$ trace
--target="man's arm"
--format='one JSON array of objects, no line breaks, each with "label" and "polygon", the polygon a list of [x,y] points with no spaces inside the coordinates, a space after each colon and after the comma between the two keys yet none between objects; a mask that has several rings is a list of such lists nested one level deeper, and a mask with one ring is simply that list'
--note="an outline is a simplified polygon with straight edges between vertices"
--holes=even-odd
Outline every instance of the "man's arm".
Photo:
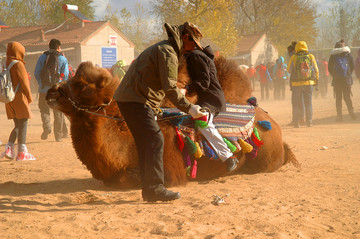
[{"label": "man's arm", "polygon": [[34,74],[37,81],[39,85],[40,88],[42,84],[41,81],[41,72],[44,66],[45,61],[46,57],[46,54],[45,56],[44,54],[39,57],[35,67],[35,71]]},{"label": "man's arm", "polygon": [[62,79],[62,81],[66,81],[67,80],[69,75],[69,71],[68,62],[65,56],[61,55],[59,57],[60,72],[59,72]]},{"label": "man's arm", "polygon": [[172,50],[168,48],[163,48],[158,51],[154,59],[156,62],[159,73],[159,76],[163,91],[165,92],[165,94],[174,105],[181,110],[187,113],[192,105],[185,97],[180,90],[176,85],[178,76],[178,61],[177,54]]}]

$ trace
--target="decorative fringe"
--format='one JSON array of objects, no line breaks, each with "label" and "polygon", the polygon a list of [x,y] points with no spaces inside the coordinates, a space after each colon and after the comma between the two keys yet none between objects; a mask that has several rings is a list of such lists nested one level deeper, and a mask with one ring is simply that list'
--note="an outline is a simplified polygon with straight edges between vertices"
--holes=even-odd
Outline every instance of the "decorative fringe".
[{"label": "decorative fringe", "polygon": [[228,145],[227,146],[231,151],[233,153],[237,150],[236,146],[231,143],[228,139],[224,138],[223,137],[224,142]]},{"label": "decorative fringe", "polygon": [[271,124],[269,121],[257,121],[258,124],[262,127],[267,130],[271,130],[272,129]]},{"label": "decorative fringe", "polygon": [[261,139],[258,131],[256,127],[253,128],[253,133],[256,135],[257,139],[261,141]]},{"label": "decorative fringe", "polygon": [[216,153],[214,151],[204,139],[203,144],[204,151],[205,157],[207,157],[209,159],[214,160],[218,159],[218,157]]},{"label": "decorative fringe", "polygon": [[176,127],[177,141],[177,145],[181,152],[183,151],[184,145],[185,145],[181,136],[180,133],[179,129]]},{"label": "decorative fringe", "polygon": [[257,102],[257,101],[256,97],[250,97],[247,101],[249,104],[255,107],[258,105]]},{"label": "decorative fringe", "polygon": [[185,169],[186,170],[186,174],[189,178],[191,174],[191,166],[187,166]]},{"label": "decorative fringe", "polygon": [[247,159],[253,159],[257,156],[258,148],[255,143],[256,142],[252,141],[249,137],[248,139],[244,140],[253,147],[253,150],[250,152],[246,154],[245,155]]},{"label": "decorative fringe", "polygon": [[250,153],[253,149],[253,147],[248,143],[243,140],[244,139],[239,138],[239,142],[242,149],[242,152],[246,154],[246,153]]},{"label": "decorative fringe", "polygon": [[191,170],[190,178],[196,178],[197,168],[197,160],[194,160],[193,163]]},{"label": "decorative fringe", "polygon": [[195,159],[201,158],[203,154],[202,148],[200,146],[198,142],[195,142],[195,143],[197,150],[194,155]]},{"label": "decorative fringe", "polygon": [[195,143],[193,143],[195,142],[191,140],[189,136],[186,136],[185,139],[185,145],[187,149],[187,151],[190,155],[194,155],[197,150],[197,147]]},{"label": "decorative fringe", "polygon": [[199,128],[203,129],[208,127],[207,120],[207,116],[202,116],[202,117],[194,119],[195,129]]},{"label": "decorative fringe", "polygon": [[258,139],[254,133],[254,131],[251,135],[251,138],[252,140],[259,149],[262,144],[263,146],[263,142],[262,142]]},{"label": "decorative fringe", "polygon": [[232,153],[237,153],[241,151],[241,147],[239,143],[236,141],[231,141],[236,147],[236,151]]},{"label": "decorative fringe", "polygon": [[186,147],[185,150],[183,152],[183,158],[185,165],[185,167],[187,167],[191,166],[191,159],[189,153],[188,154]]}]

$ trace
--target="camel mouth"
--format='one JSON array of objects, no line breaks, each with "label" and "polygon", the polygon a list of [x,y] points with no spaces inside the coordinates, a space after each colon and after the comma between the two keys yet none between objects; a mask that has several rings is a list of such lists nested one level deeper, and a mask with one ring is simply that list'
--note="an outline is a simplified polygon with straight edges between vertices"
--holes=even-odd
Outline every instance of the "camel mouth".
[{"label": "camel mouth", "polygon": [[52,88],[50,89],[49,89],[46,95],[46,99],[47,103],[50,107],[55,105],[59,98],[61,96],[59,91]]}]

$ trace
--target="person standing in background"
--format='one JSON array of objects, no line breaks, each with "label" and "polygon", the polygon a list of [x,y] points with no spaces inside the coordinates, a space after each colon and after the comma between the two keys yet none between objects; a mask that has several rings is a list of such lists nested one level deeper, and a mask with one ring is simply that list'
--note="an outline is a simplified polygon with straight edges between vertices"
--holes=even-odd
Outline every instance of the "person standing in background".
[{"label": "person standing in background", "polygon": [[[46,99],[46,94],[48,90],[55,84],[59,82],[64,81],[68,79],[69,71],[68,62],[65,56],[61,52],[61,42],[56,39],[52,39],[49,43],[49,50],[45,52],[39,58],[36,65],[35,70],[35,77],[38,83],[39,87],[39,101],[38,105],[40,110],[43,127],[43,132],[41,135],[41,140],[46,140],[51,132],[50,112],[50,108],[47,104]],[[63,113],[53,108],[54,122],[54,133],[56,142],[61,142],[63,138],[68,138],[68,131],[66,126],[64,117]],[[53,75],[49,75],[51,71],[55,71]],[[53,61],[50,59],[54,59]]]},{"label": "person standing in background", "polygon": [[300,128],[300,122],[302,110],[305,107],[305,113],[306,123],[308,127],[312,127],[312,116],[313,112],[312,107],[312,95],[314,87],[317,83],[319,77],[319,73],[315,58],[312,54],[308,53],[308,49],[307,45],[305,41],[299,41],[296,45],[295,49],[296,53],[291,56],[289,64],[287,69],[290,74],[294,74],[291,77],[291,85],[293,97],[294,125],[295,128]]},{"label": "person standing in background", "polygon": [[352,73],[354,69],[354,63],[353,58],[350,52],[350,48],[345,45],[344,39],[339,40],[341,41],[335,43],[335,48],[331,51],[329,61],[329,71],[333,79],[332,84],[334,88],[335,95],[336,101],[336,108],[337,116],[336,121],[341,123],[342,119],[342,100],[343,98],[347,106],[350,117],[354,120],[357,118],[354,112],[353,106],[351,98],[351,87],[353,83],[352,77]]},{"label": "person standing in background", "polygon": [[[5,157],[9,159],[15,159],[16,155],[16,161],[22,161],[35,160],[36,158],[28,152],[26,145],[26,140],[28,119],[32,118],[32,113],[29,104],[33,101],[30,88],[30,83],[24,61],[25,49],[19,42],[10,42],[7,46],[7,50],[6,67],[10,68],[10,73],[11,79],[14,89],[17,89],[14,100],[5,104],[6,112],[8,119],[13,119],[15,126],[13,130],[11,131],[8,142],[5,147],[5,152],[1,153],[1,157]],[[15,145],[16,138],[18,141],[18,154],[15,153]]]}]

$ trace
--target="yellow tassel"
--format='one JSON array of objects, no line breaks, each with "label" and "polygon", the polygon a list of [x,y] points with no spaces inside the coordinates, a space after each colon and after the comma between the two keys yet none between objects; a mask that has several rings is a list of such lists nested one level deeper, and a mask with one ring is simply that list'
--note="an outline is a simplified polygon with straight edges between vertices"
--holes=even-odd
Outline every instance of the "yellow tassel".
[{"label": "yellow tassel", "polygon": [[195,158],[198,159],[202,157],[203,155],[202,149],[201,148],[198,142],[195,142],[196,147],[197,149],[194,155]]},{"label": "yellow tassel", "polygon": [[249,153],[253,150],[253,146],[249,144],[242,139],[240,137],[239,142],[243,153]]}]

